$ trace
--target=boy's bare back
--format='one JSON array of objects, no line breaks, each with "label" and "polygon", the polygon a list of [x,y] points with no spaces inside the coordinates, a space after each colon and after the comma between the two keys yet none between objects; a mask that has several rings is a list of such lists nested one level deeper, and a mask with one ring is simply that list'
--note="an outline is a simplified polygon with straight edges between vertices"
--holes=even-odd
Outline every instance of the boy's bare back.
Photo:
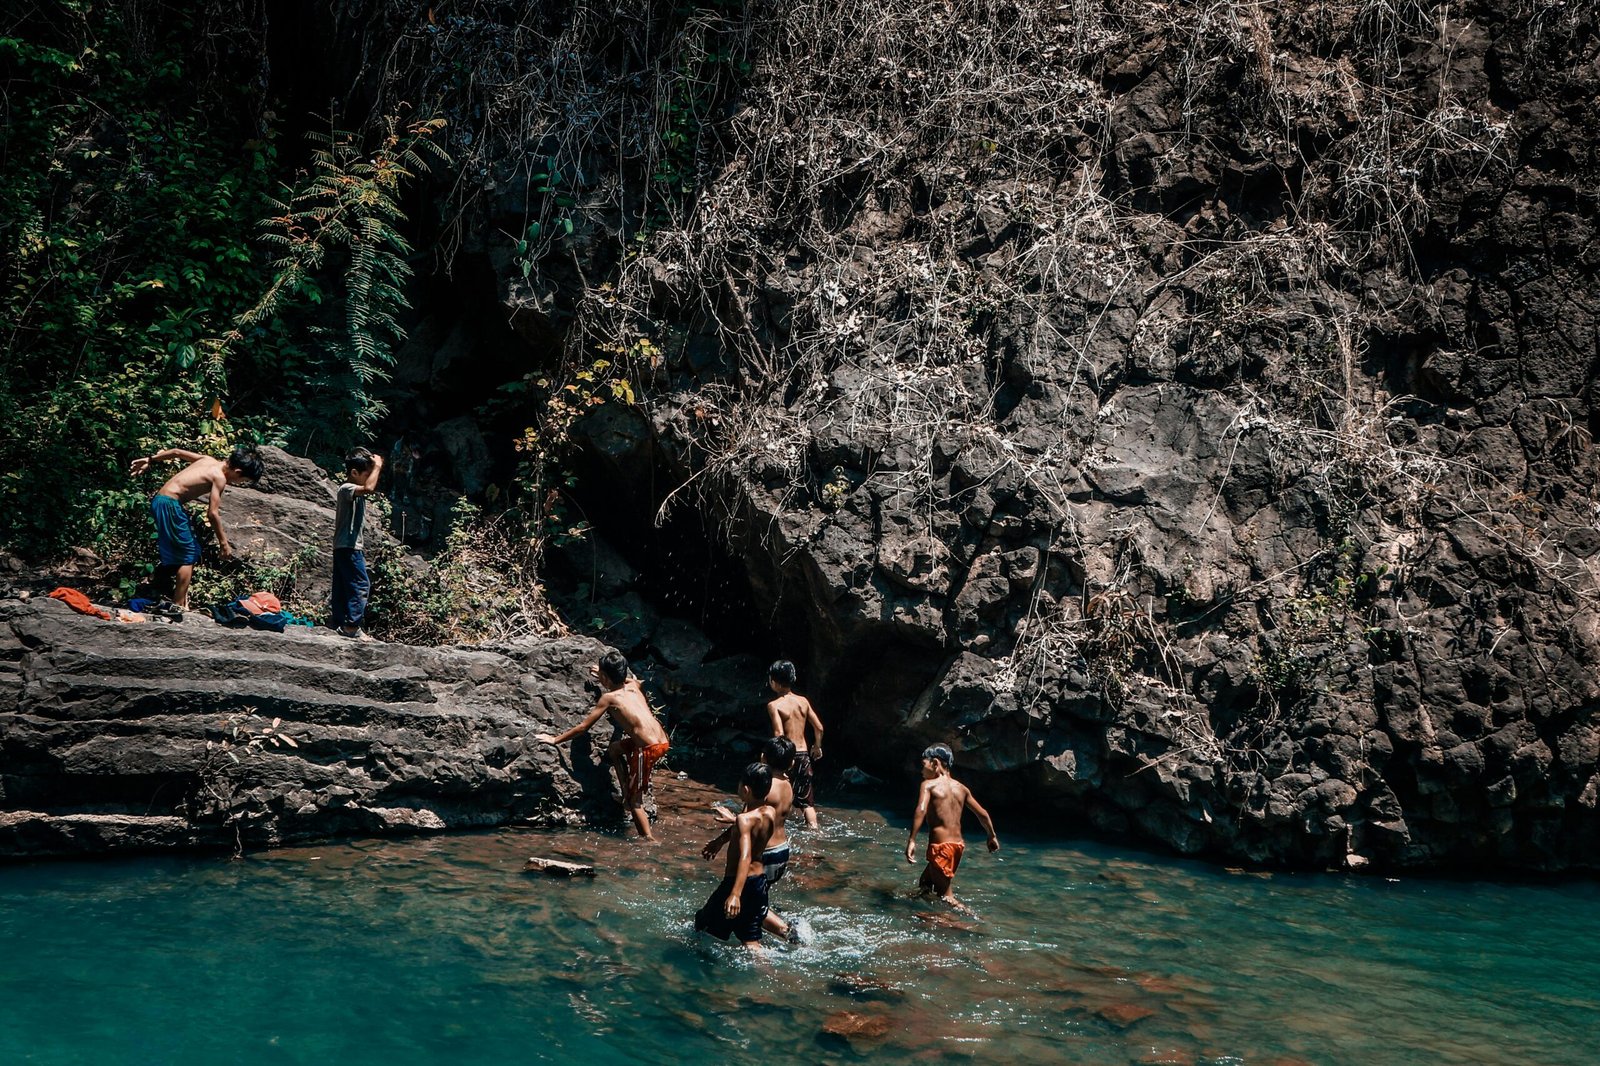
[{"label": "boy's bare back", "polygon": [[603,695],[600,701],[606,712],[638,744],[647,746],[668,742],[667,734],[653,715],[643,691],[635,680],[629,679],[622,687]]},{"label": "boy's bare back", "polygon": [[780,828],[786,821],[793,807],[793,787],[785,777],[774,775],[772,786],[765,800],[765,804],[773,808],[779,820]]},{"label": "boy's bare back", "polygon": [[809,724],[815,732],[820,733],[820,723],[808,699],[794,692],[789,692],[769,702],[768,709],[778,727],[777,734],[785,737],[794,744],[797,752],[809,752],[806,731]]},{"label": "boy's bare back", "polygon": [[927,823],[930,843],[962,842],[961,821],[970,793],[966,786],[948,775],[939,778],[923,781],[922,788],[928,800]]},{"label": "boy's bare back", "polygon": [[192,502],[215,491],[219,492],[227,486],[227,481],[224,461],[216,458],[207,456],[195,460],[168,479],[159,490],[159,494],[172,497],[182,502]]},{"label": "boy's bare back", "polygon": [[724,875],[732,879],[739,874],[741,848],[738,842],[742,833],[748,829],[750,841],[750,850],[746,859],[746,876],[751,877],[762,876],[766,872],[762,863],[762,853],[767,847],[777,822],[777,815],[772,807],[764,805],[740,814],[737,818],[731,836],[732,846],[728,848]]}]

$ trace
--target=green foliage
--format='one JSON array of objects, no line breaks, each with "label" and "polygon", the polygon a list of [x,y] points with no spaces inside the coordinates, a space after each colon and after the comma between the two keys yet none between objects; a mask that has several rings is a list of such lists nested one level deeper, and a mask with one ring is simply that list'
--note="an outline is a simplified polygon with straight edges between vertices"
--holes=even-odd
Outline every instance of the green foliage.
[{"label": "green foliage", "polygon": [[830,480],[822,485],[819,496],[819,505],[823,510],[831,512],[838,509],[848,496],[852,486],[848,477],[841,466],[835,466]]},{"label": "green foliage", "polygon": [[1393,634],[1380,627],[1371,605],[1390,569],[1384,564],[1365,570],[1359,568],[1360,553],[1354,541],[1349,536],[1326,546],[1317,566],[1310,569],[1303,587],[1277,604],[1272,614],[1274,626],[1262,639],[1259,654],[1251,671],[1267,698],[1286,705],[1308,693],[1320,691],[1342,679],[1330,672],[1340,650],[1359,636],[1366,641],[1371,655],[1381,658],[1393,650]]},{"label": "green foliage", "polygon": [[632,405],[637,397],[631,378],[634,371],[658,367],[663,358],[659,347],[648,337],[639,337],[626,344],[600,344],[583,361],[562,360],[554,370],[535,371],[502,386],[494,406],[528,414],[530,423],[513,443],[520,460],[517,478],[522,494],[521,512],[524,520],[538,533],[540,545],[550,538],[557,542],[584,537],[588,523],[572,521],[564,489],[575,487],[576,481],[569,467],[572,429],[581,418],[608,404]]},{"label": "green foliage", "polygon": [[398,197],[404,184],[445,156],[433,142],[443,120],[379,123],[375,147],[333,127],[311,134],[310,166],[300,181],[282,187],[276,136],[248,79],[229,77],[237,62],[259,53],[260,40],[234,16],[164,4],[100,5],[68,2],[0,19],[0,74],[6,81],[6,121],[0,125],[0,543],[31,556],[51,556],[76,543],[110,554],[145,555],[150,535],[145,507],[153,482],[135,484],[124,474],[129,458],[173,445],[219,455],[235,444],[316,439],[326,449],[353,443],[384,410],[370,392],[391,364],[410,271]]},{"label": "green foliage", "polygon": [[260,436],[264,424],[223,420],[221,371],[194,358],[204,338],[229,323],[259,292],[259,272],[248,244],[250,222],[265,208],[275,153],[271,142],[215,116],[237,101],[224,89],[197,94],[194,80],[171,41],[180,40],[186,21],[137,41],[104,6],[60,5],[53,23],[11,23],[0,37],[0,71],[7,77],[6,120],[0,127],[0,445],[0,540],[27,552],[55,552],[70,543],[103,543],[143,532],[146,491],[129,483],[122,470],[129,457],[175,443],[208,451]]},{"label": "green foliage", "polygon": [[240,598],[258,591],[270,592],[278,598],[288,612],[323,623],[330,607],[326,597],[310,598],[302,594],[300,576],[318,568],[326,569],[328,563],[320,557],[315,545],[303,545],[290,557],[278,552],[268,552],[258,557],[241,557],[221,566],[200,566],[195,569],[189,600],[197,608]]},{"label": "green foliage", "polygon": [[512,640],[532,634],[551,635],[562,630],[538,583],[538,541],[513,514],[486,517],[480,509],[462,500],[457,504],[445,544],[427,568],[418,567],[402,550],[379,546],[366,553],[374,585],[368,608],[368,630],[382,639],[424,645],[475,643]]},{"label": "green foliage", "polygon": [[752,65],[745,55],[747,45],[739,31],[739,5],[728,0],[712,0],[708,3],[680,5],[675,13],[685,20],[681,53],[664,91],[658,98],[657,133],[661,144],[655,153],[651,180],[670,200],[686,197],[696,190],[703,137],[717,109],[736,83],[750,74]]},{"label": "green foliage", "polygon": [[[387,379],[395,346],[405,337],[397,316],[410,306],[404,290],[412,272],[405,258],[413,250],[399,228],[406,220],[398,200],[404,182],[430,172],[432,164],[449,160],[433,138],[446,125],[442,119],[428,118],[405,124],[390,116],[375,150],[366,152],[358,135],[331,126],[306,133],[312,147],[310,172],[298,187],[284,189],[280,198],[269,200],[273,213],[260,222],[261,240],[275,253],[272,282],[226,333],[208,345],[209,360],[219,369],[229,350],[294,307],[303,314],[329,302],[322,315],[337,315],[338,327],[313,322],[309,331],[318,340],[314,357],[268,370],[311,386],[319,402],[299,405],[303,423],[343,422],[354,426],[354,437],[364,434],[386,409],[370,392],[372,384]],[[338,410],[329,411],[326,399],[339,397]]]}]

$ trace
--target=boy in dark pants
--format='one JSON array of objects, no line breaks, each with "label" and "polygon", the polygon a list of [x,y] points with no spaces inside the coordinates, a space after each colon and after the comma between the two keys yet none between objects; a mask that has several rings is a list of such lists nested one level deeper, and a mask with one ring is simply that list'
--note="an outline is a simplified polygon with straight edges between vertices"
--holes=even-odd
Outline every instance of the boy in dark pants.
[{"label": "boy in dark pants", "polygon": [[[771,785],[766,795],[756,805],[771,807],[776,815],[775,826],[760,857],[769,891],[786,873],[791,854],[790,842],[786,830],[786,819],[793,805],[793,790],[787,775],[793,760],[794,746],[786,737],[772,737],[764,744],[760,758],[771,774]],[[762,927],[785,941],[799,942],[801,938],[799,929],[787,922],[770,905]],[[735,830],[735,824],[731,824],[703,848],[702,857],[710,861],[722,847],[730,841]],[[718,820],[736,824],[736,816],[719,804],[713,810]]]},{"label": "boy in dark pants", "polygon": [[723,880],[695,917],[695,928],[724,940],[734,935],[746,949],[759,952],[764,918],[768,911],[768,888],[762,856],[777,825],[777,813],[764,803],[772,784],[771,771],[762,763],[750,763],[741,778],[739,796],[746,808],[734,821]]},{"label": "boy in dark pants", "polygon": [[367,497],[376,491],[383,460],[364,448],[357,448],[346,459],[346,482],[338,489],[333,557],[332,594],[330,623],[339,635],[366,641],[374,639],[361,630],[370,588],[370,580],[366,569],[362,539]]}]

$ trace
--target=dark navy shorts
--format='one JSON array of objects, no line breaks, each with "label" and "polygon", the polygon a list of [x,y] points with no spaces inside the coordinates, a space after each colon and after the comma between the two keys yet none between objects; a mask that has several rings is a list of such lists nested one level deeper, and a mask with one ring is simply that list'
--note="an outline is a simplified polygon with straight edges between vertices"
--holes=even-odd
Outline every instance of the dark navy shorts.
[{"label": "dark navy shorts", "polygon": [[727,919],[723,908],[733,886],[733,878],[724,878],[710,898],[695,916],[695,928],[726,941],[732,935],[743,943],[760,942],[762,935],[762,921],[768,912],[768,885],[764,874],[747,878],[740,899],[740,912],[735,918]]}]

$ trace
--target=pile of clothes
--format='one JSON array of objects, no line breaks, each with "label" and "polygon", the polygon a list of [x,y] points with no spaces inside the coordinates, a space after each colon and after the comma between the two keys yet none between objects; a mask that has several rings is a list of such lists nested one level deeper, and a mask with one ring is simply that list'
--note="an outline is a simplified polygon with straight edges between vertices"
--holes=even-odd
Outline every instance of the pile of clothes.
[{"label": "pile of clothes", "polygon": [[[216,604],[207,609],[213,620],[219,624],[233,628],[249,628],[281,633],[290,626],[313,627],[312,621],[286,611],[278,597],[270,592],[260,591],[239,599]],[[149,621],[182,622],[184,612],[168,601],[143,598],[132,599],[127,609],[96,604],[79,590],[61,587],[48,594],[53,599],[59,600],[78,613],[102,619],[123,622],[144,622]]]},{"label": "pile of clothes", "polygon": [[312,627],[314,623],[310,620],[285,611],[278,597],[269,592],[260,591],[239,599],[216,604],[207,609],[215,622],[233,628],[250,628],[281,633],[290,626]]}]

